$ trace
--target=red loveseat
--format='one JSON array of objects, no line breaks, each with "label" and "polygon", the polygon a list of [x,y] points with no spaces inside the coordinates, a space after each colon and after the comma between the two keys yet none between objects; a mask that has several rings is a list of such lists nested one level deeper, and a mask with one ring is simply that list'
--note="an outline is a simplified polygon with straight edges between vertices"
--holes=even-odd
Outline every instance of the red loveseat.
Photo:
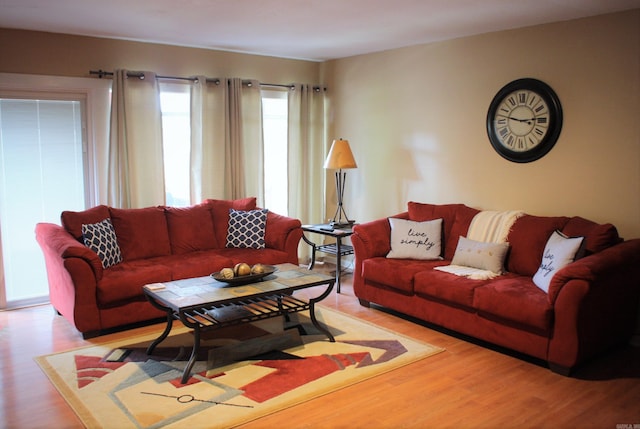
[{"label": "red loveseat", "polygon": [[[151,321],[167,315],[148,304],[141,288],[146,284],[208,275],[225,267],[232,267],[238,262],[271,264],[298,263],[297,248],[302,235],[301,224],[299,220],[268,212],[264,237],[265,249],[232,247],[226,248],[226,243],[230,209],[245,211],[256,209],[256,198],[247,198],[238,200],[208,200],[200,204],[184,208],[159,206],[137,209],[119,209],[102,205],[80,212],[64,211],[61,216],[62,226],[49,223],[38,223],[35,230],[36,238],[44,253],[49,285],[50,300],[54,308],[67,319],[87,338],[135,323]],[[110,218],[123,261],[105,269],[97,253],[83,243],[82,225],[97,223]]]},{"label": "red loveseat", "polygon": [[[407,211],[392,217],[417,221],[442,219],[442,260],[393,259],[386,257],[391,248],[391,225],[387,218],[354,226],[352,241],[355,253],[354,290],[362,305],[377,304],[454,331],[546,361],[553,372],[569,375],[572,368],[616,345],[623,343],[636,333],[640,294],[640,239],[622,240],[612,224],[601,225],[579,217],[541,217],[524,214],[512,223],[506,240],[509,245],[502,274],[492,278],[475,280],[434,269],[451,264],[458,247],[459,237],[467,235],[472,220],[480,211],[461,204],[434,205],[409,202]],[[555,272],[546,292],[534,284],[533,277],[540,267],[548,238],[557,230],[568,236],[584,236],[584,255]]]}]

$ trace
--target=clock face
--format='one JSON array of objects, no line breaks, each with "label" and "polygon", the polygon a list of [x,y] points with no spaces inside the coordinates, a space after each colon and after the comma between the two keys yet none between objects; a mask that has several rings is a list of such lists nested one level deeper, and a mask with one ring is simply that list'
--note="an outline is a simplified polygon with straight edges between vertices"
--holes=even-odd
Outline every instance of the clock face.
[{"label": "clock face", "polygon": [[562,113],[559,101],[552,89],[542,82],[534,79],[520,79],[507,85],[498,92],[490,106],[487,117],[487,129],[490,141],[496,151],[506,159],[516,162],[530,162],[543,156],[551,150],[559,135],[562,123]]},{"label": "clock face", "polygon": [[501,144],[511,151],[520,152],[531,150],[541,143],[549,130],[549,110],[547,104],[540,95],[528,90],[519,90],[508,94],[498,107],[494,119],[494,128],[497,132],[497,136]]}]

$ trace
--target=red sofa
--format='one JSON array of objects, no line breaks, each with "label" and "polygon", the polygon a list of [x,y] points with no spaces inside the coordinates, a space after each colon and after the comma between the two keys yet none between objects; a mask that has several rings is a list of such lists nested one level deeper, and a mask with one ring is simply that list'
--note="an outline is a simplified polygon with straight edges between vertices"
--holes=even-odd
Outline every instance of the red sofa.
[{"label": "red sofa", "polygon": [[[127,325],[154,320],[167,315],[149,305],[141,289],[146,284],[207,275],[240,262],[272,264],[285,263],[298,263],[297,247],[302,235],[301,224],[299,220],[268,212],[264,237],[265,249],[225,247],[230,209],[246,211],[256,209],[255,197],[231,201],[208,200],[200,204],[183,208],[158,206],[138,209],[118,209],[102,205],[80,212],[64,211],[61,216],[62,226],[49,223],[38,223],[35,230],[36,238],[44,253],[49,285],[50,300],[54,308],[67,319],[87,338]],[[116,234],[123,261],[106,269],[97,254],[83,243],[82,225],[100,222],[105,219],[110,219]]]},{"label": "red sofa", "polygon": [[[640,296],[640,239],[622,240],[612,224],[601,225],[579,217],[540,217],[526,214],[513,222],[507,238],[509,246],[502,275],[490,279],[474,280],[433,269],[437,266],[449,265],[455,254],[459,238],[467,234],[471,221],[479,211],[461,204],[434,205],[410,202],[407,211],[392,217],[417,221],[442,219],[442,260],[391,259],[386,257],[391,248],[391,229],[389,220],[385,218],[354,226],[352,240],[355,253],[354,290],[362,305],[377,304],[436,325],[546,361],[553,371],[566,375],[577,365],[611,347],[629,340],[636,331]],[[546,292],[534,284],[533,277],[540,265],[547,240],[556,229],[569,236],[584,236],[584,255],[555,273]]]}]

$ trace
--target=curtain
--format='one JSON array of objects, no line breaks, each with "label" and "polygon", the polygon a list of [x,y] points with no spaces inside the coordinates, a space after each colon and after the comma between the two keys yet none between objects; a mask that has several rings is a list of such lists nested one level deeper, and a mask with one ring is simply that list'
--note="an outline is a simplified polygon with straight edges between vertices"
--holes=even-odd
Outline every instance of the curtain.
[{"label": "curtain", "polygon": [[192,113],[191,166],[191,202],[196,203],[208,198],[233,199],[256,196],[258,205],[264,205],[262,117],[260,85],[258,81],[244,81],[238,78],[228,79],[221,79],[215,82],[208,81],[200,76],[192,88]]},{"label": "curtain", "polygon": [[258,206],[264,206],[264,184],[262,122],[262,115],[260,85],[258,81],[245,81],[235,78],[229,80],[228,119],[228,132],[226,137],[227,151],[227,165],[232,182],[231,187],[231,198],[235,199],[250,196],[256,196]]},{"label": "curtain", "polygon": [[289,187],[288,192],[289,216],[301,219],[303,223],[322,223],[325,209],[324,195],[325,173],[323,166],[326,151],[325,142],[326,138],[324,118],[325,102],[324,90],[309,85],[295,84],[289,93],[288,102],[288,131],[289,137],[288,158],[288,165]]},{"label": "curtain", "polygon": [[162,124],[158,82],[154,73],[148,72],[129,77],[127,70],[115,70],[113,81],[109,146],[108,181],[107,188],[109,205],[121,208],[138,208],[165,204],[165,194],[162,137]]},{"label": "curtain", "polygon": [[225,166],[227,156],[226,137],[226,111],[228,104],[228,87],[227,80],[208,81],[205,77],[199,76],[191,87],[191,139],[190,162],[190,194],[191,204],[196,204],[208,198],[219,199],[231,199],[231,179]]},{"label": "curtain", "polygon": [[[325,201],[325,173],[323,165],[326,152],[325,107],[325,95],[324,90],[310,85],[295,84],[289,93],[288,102],[288,132],[289,136],[288,147],[288,210],[289,216],[300,219],[303,224],[324,223]],[[307,259],[310,254],[308,245],[300,245],[299,254],[301,260]]]}]

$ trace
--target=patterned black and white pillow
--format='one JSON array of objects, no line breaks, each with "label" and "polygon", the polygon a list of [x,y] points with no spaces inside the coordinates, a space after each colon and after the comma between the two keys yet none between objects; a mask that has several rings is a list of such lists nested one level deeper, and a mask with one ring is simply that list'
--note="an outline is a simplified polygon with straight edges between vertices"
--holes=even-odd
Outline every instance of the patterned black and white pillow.
[{"label": "patterned black and white pillow", "polygon": [[265,249],[265,238],[266,224],[268,209],[261,209],[245,211],[230,209],[229,214],[229,220],[226,244],[226,248],[246,248]]},{"label": "patterned black and white pillow", "polygon": [[122,256],[120,248],[118,244],[114,228],[110,219],[108,218],[94,224],[82,224],[82,231],[84,244],[92,250],[96,252],[102,263],[103,268],[107,268],[122,262]]}]

